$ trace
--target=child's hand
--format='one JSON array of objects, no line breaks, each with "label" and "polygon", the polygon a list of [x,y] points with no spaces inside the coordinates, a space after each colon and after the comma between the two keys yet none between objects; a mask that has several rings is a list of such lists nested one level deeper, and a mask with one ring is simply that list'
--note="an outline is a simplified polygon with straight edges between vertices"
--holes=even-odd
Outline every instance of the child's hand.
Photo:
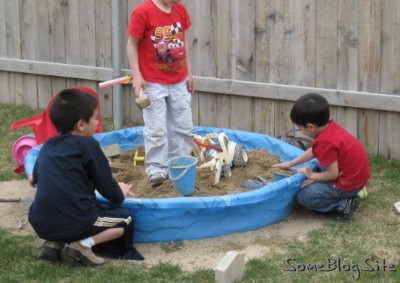
[{"label": "child's hand", "polygon": [[271,167],[276,168],[283,169],[285,170],[289,170],[290,166],[291,168],[292,166],[290,162],[281,162],[283,163],[276,164]]},{"label": "child's hand", "polygon": [[194,92],[194,80],[192,75],[188,75],[187,79],[186,80],[188,92],[189,91],[193,96]]},{"label": "child's hand", "polygon": [[132,85],[134,92],[137,98],[138,96],[139,98],[139,94],[141,89],[145,89],[145,82],[140,74],[136,74],[138,75],[133,76],[133,80]]},{"label": "child's hand", "polygon": [[311,179],[311,174],[312,176],[313,170],[311,168],[306,166],[307,167],[303,167],[297,170],[299,171],[296,172],[302,173],[309,179]]},{"label": "child's hand", "polygon": [[128,184],[121,182],[118,183],[122,191],[124,196],[130,195],[133,196],[133,192],[132,194],[130,191],[132,187],[132,184]]},{"label": "child's hand", "polygon": [[33,181],[33,176],[31,173],[28,177],[28,181],[31,186],[31,187],[35,187]]}]

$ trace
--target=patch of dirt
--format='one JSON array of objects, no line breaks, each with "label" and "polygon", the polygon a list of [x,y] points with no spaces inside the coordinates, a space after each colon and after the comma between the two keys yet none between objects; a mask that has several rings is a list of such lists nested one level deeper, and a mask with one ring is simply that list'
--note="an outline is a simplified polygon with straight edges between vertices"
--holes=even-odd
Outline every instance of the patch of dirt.
[{"label": "patch of dirt", "polygon": [[[270,154],[269,152],[263,149],[257,149],[252,151],[248,152],[248,163],[246,167],[238,167],[232,168],[232,177],[221,177],[219,184],[214,184],[215,180],[215,172],[208,168],[196,168],[196,174],[195,191],[191,196],[205,196],[222,195],[247,191],[239,186],[241,182],[247,180],[252,180],[255,176],[259,176],[271,183],[274,171],[281,171],[271,167],[279,162],[279,156]],[[159,186],[155,188],[150,185],[148,176],[146,175],[143,163],[136,162],[136,166],[133,162],[136,150],[138,150],[138,156],[143,156],[143,148],[138,148],[125,152],[110,163],[114,173],[114,178],[120,182],[131,183],[134,185],[132,190],[136,197],[141,198],[154,198],[175,197],[182,196],[179,192],[175,190],[173,182],[169,179]],[[291,172],[285,171],[286,175]]]}]

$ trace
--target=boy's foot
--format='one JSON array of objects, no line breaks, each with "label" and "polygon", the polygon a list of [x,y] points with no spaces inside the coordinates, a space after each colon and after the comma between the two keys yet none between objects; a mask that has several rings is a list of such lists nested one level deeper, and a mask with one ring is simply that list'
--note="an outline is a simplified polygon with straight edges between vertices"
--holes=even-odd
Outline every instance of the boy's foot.
[{"label": "boy's foot", "polygon": [[159,172],[152,174],[150,177],[150,183],[153,187],[161,185],[167,178],[167,175],[164,173]]},{"label": "boy's foot", "polygon": [[39,258],[50,261],[55,262],[62,259],[61,253],[63,249],[65,244],[61,242],[51,241],[46,241],[39,256]]},{"label": "boy's foot", "polygon": [[81,262],[85,265],[90,266],[95,266],[100,265],[104,263],[104,259],[100,257],[97,257],[90,248],[82,246],[79,241],[77,241],[69,244],[66,248],[64,254],[69,257]]},{"label": "boy's foot", "polygon": [[339,212],[339,214],[337,218],[337,221],[342,222],[348,221],[348,220],[352,219],[354,212],[358,207],[360,203],[361,202],[360,197],[356,196],[355,197],[349,198],[347,201],[347,203],[345,208],[343,211]]}]

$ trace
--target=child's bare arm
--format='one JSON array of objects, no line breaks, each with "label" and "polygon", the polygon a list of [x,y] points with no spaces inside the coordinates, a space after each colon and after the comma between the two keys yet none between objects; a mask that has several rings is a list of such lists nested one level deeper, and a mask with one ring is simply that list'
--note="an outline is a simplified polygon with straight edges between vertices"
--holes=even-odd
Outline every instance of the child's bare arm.
[{"label": "child's bare arm", "polygon": [[310,148],[302,154],[296,158],[290,161],[284,162],[277,164],[273,165],[274,168],[287,169],[298,164],[305,162],[313,158],[313,156],[312,149]]},{"label": "child's bare arm", "polygon": [[337,161],[334,162],[328,165],[326,170],[322,172],[313,172],[311,168],[309,167],[304,167],[299,169],[298,172],[302,173],[309,179],[314,181],[318,181],[322,182],[326,181],[330,181],[334,180],[338,178],[340,173],[338,168],[338,164]]},{"label": "child's bare arm", "polygon": [[139,56],[138,49],[139,39],[135,37],[131,36],[129,36],[127,43],[127,54],[130,67],[132,72],[133,82],[133,88],[136,95],[137,96],[138,96],[140,89],[145,87],[144,86],[145,82],[142,77],[139,65]]},{"label": "child's bare arm", "polygon": [[131,192],[132,184],[128,184],[121,182],[119,182],[118,185],[120,186],[121,190],[122,191],[124,196],[126,197],[128,195],[133,196],[133,193]]},{"label": "child's bare arm", "polygon": [[33,175],[31,173],[28,177],[28,181],[31,186],[34,187],[35,183],[34,185],[33,179]]}]

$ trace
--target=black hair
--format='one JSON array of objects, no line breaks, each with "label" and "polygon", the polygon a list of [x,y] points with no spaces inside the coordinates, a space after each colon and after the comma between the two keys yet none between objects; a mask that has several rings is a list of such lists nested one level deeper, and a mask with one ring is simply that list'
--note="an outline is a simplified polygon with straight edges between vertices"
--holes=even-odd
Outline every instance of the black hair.
[{"label": "black hair", "polygon": [[322,96],[316,93],[309,93],[300,97],[295,103],[291,110],[290,115],[291,120],[294,124],[305,127],[310,123],[315,125],[319,127],[326,125],[329,121],[330,116],[329,105],[326,99]]},{"label": "black hair", "polygon": [[60,134],[71,132],[74,128],[77,122],[82,119],[83,121],[88,122],[93,115],[94,111],[98,106],[98,102],[97,98],[93,95],[85,91],[77,89],[71,88],[73,89],[66,89],[57,94],[50,108],[49,114],[50,118],[56,129]]}]

